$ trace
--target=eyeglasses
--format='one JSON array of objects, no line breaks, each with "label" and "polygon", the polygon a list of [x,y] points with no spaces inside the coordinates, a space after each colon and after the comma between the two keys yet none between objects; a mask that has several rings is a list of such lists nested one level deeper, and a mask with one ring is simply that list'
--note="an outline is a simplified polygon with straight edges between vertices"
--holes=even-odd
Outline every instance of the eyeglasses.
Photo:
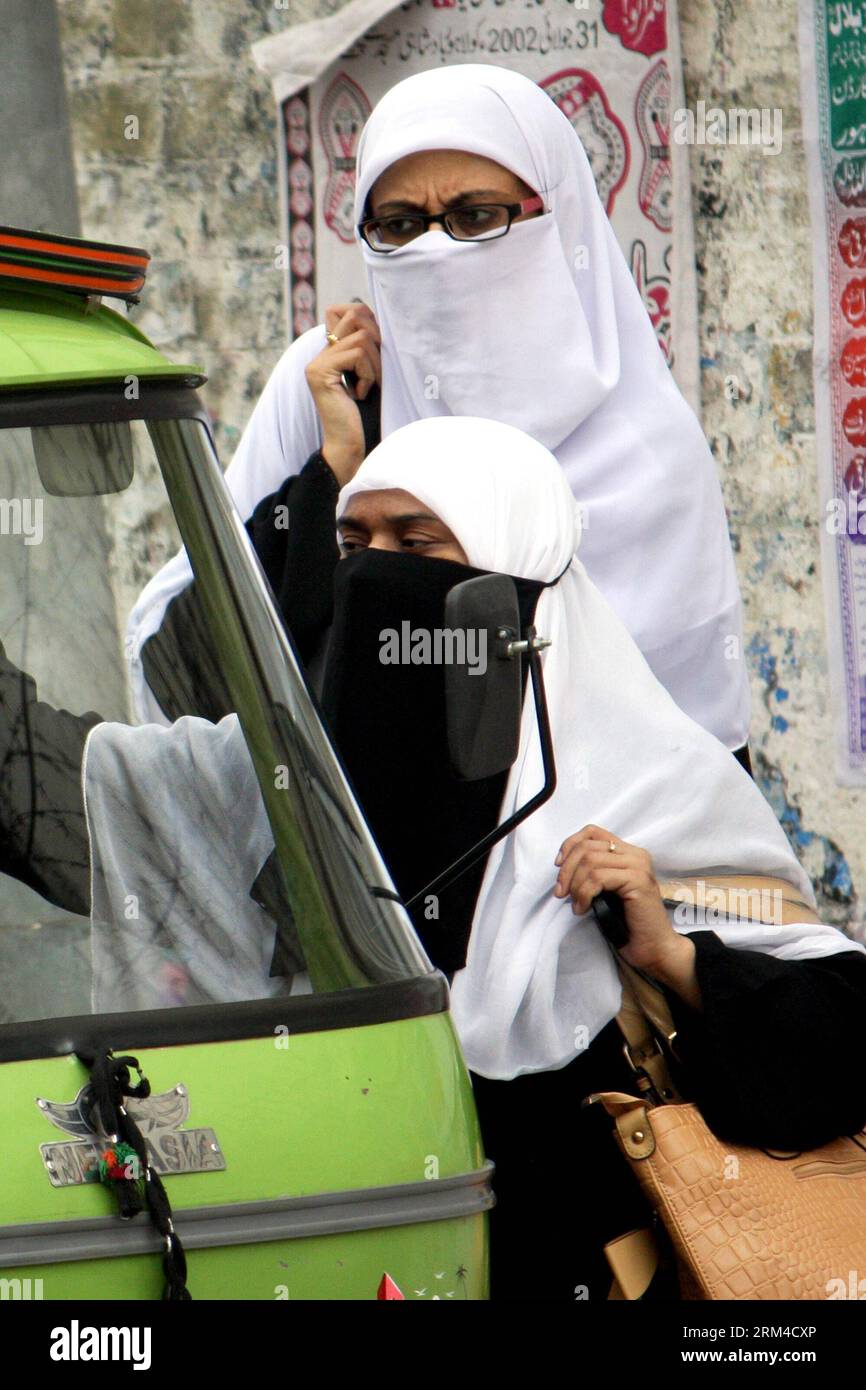
[{"label": "eyeglasses", "polygon": [[526,200],[512,204],[486,204],[460,207],[449,211],[430,214],[414,213],[399,213],[377,218],[367,218],[358,224],[358,231],[368,246],[374,251],[387,253],[405,245],[429,229],[431,222],[440,223],[448,235],[457,241],[472,241],[489,240],[506,235],[515,217],[543,208],[543,199],[536,195]]}]

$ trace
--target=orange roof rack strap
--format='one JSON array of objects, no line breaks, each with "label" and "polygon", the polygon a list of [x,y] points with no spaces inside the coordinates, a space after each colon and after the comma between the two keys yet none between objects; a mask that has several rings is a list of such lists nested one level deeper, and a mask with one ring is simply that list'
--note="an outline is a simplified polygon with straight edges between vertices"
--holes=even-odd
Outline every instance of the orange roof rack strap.
[{"label": "orange roof rack strap", "polygon": [[138,302],[138,292],[143,287],[150,258],[149,253],[142,249],[73,238],[45,232],[0,226],[0,283],[28,283],[59,288],[84,295],[96,294],[117,297],[133,303]]}]

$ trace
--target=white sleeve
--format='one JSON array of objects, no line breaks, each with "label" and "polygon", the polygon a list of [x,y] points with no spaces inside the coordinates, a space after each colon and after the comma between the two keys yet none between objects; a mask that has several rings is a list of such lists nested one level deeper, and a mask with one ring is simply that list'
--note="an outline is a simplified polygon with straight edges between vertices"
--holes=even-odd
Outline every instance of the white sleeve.
[{"label": "white sleeve", "polygon": [[[276,364],[256,404],[224,477],[242,519],[247,520],[261,499],[277,489],[287,476],[298,472],[322,442],[321,425],[304,375],[305,367],[325,346],[325,325],[317,325],[293,341]],[[147,583],[130,614],[126,630],[125,649],[135,714],[140,721],[170,724],[146,683],[140,653],[145,642],[158,630],[169,602],[190,583],[193,574],[184,547]]]}]

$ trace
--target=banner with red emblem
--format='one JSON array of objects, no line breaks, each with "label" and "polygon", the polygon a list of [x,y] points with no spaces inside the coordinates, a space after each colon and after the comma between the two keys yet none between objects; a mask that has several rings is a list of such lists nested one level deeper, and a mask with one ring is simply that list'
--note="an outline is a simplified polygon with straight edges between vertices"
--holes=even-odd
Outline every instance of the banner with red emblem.
[{"label": "banner with red emblem", "polygon": [[599,192],[655,328],[659,344],[683,394],[696,411],[700,411],[696,280],[687,145],[670,141],[672,113],[684,107],[676,0],[409,0],[395,7],[392,0],[352,0],[334,15],[292,27],[252,46],[255,62],[272,77],[278,109],[278,135],[289,335],[293,338],[323,319],[326,304],[367,296],[365,269],[352,234],[355,153],[362,126],[381,95],[407,75],[445,64],[481,62],[507,66],[536,80],[572,121],[587,152]]},{"label": "banner with red emblem", "polygon": [[831,684],[835,719],[837,780],[844,785],[866,785],[866,0],[800,0],[801,89],[812,234],[814,282],[814,334],[813,357],[821,546]]}]

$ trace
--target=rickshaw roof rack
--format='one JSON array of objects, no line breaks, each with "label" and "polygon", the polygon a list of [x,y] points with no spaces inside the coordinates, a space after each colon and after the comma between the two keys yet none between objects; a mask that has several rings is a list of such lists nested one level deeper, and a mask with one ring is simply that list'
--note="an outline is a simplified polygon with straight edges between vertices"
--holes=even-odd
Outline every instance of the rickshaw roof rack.
[{"label": "rickshaw roof rack", "polygon": [[87,298],[98,296],[116,297],[134,305],[144,284],[150,256],[145,249],[93,241],[45,232],[0,225],[0,282],[8,285],[54,287]]}]

